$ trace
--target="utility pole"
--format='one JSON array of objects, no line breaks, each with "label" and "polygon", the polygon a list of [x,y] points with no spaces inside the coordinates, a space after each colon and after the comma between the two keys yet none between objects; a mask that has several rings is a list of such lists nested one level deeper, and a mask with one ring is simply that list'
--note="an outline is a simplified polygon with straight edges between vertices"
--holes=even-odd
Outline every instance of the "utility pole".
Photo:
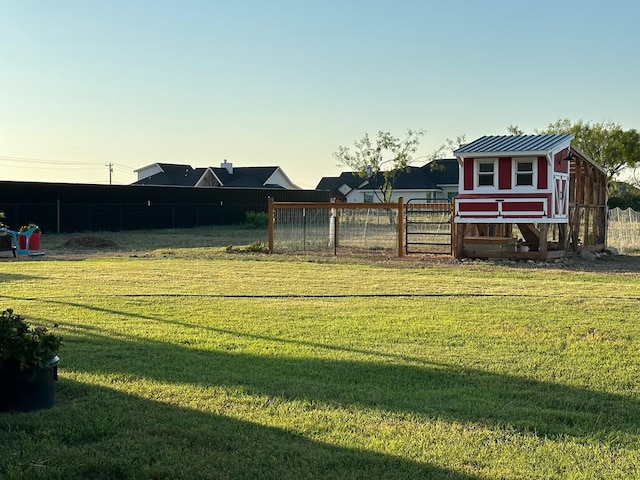
[{"label": "utility pole", "polygon": [[111,162],[106,165],[109,169],[109,185],[113,184],[112,183],[113,164]]}]

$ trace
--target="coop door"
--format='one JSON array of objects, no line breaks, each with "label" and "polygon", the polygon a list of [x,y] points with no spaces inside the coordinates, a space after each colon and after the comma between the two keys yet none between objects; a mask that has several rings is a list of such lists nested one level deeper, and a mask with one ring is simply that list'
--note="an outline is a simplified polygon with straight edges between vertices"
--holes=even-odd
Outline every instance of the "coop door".
[{"label": "coop door", "polygon": [[568,182],[568,176],[556,174],[553,178],[554,190],[554,205],[553,218],[567,218],[568,214],[569,197]]}]

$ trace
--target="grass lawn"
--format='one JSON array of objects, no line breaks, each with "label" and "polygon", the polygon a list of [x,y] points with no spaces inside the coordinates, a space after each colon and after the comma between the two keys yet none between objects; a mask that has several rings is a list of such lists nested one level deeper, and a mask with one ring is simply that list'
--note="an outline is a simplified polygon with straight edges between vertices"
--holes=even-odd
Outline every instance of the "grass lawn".
[{"label": "grass lawn", "polygon": [[0,259],[1,308],[12,308],[35,324],[58,325],[63,338],[56,407],[41,412],[0,414],[0,479],[366,479],[370,478],[421,479],[640,478],[640,258],[620,256],[590,264],[553,267],[390,259],[376,260],[269,255],[242,252],[242,245],[264,240],[260,232],[223,230],[145,233],[146,239],[124,234],[106,234],[119,245],[113,252],[72,254],[62,246],[69,236],[43,236],[44,258],[22,260]]}]

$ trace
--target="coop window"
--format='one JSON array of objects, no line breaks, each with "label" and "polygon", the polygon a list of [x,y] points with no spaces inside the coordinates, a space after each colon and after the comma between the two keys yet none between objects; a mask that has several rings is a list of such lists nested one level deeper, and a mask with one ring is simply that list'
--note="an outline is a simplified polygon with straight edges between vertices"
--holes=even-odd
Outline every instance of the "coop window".
[{"label": "coop window", "polygon": [[478,162],[478,186],[482,187],[495,185],[494,181],[495,173],[495,164],[492,160],[491,162]]},{"label": "coop window", "polygon": [[517,161],[516,164],[516,186],[533,186],[533,161]]}]

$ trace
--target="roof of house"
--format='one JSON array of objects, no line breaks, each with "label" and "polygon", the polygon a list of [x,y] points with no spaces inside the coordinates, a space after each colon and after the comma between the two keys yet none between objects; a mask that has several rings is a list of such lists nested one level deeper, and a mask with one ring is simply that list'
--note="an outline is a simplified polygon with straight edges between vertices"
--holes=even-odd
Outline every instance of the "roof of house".
[{"label": "roof of house", "polygon": [[195,186],[198,182],[208,170],[212,172],[220,182],[221,186],[225,187],[248,188],[284,188],[278,185],[266,184],[267,181],[279,167],[233,167],[231,174],[225,167],[207,167],[193,168],[188,165],[177,164],[157,163],[162,171],[133,183],[139,185],[152,185]]},{"label": "roof of house", "polygon": [[157,165],[162,169],[162,171],[149,177],[133,182],[137,185],[153,185],[190,186],[194,186],[204,173],[207,168],[198,168],[194,169],[188,165],[158,163]]},{"label": "roof of house", "polygon": [[237,187],[256,188],[268,186],[276,188],[280,186],[266,184],[267,180],[271,177],[278,168],[271,166],[269,167],[232,167],[232,174],[224,167],[210,167],[210,169],[218,179],[223,187]]},{"label": "roof of house", "polygon": [[327,190],[332,191],[336,190],[343,185],[347,185],[352,189],[358,188],[365,180],[355,172],[344,172],[338,177],[323,177],[315,188],[317,190]]},{"label": "roof of house", "polygon": [[479,154],[508,154],[512,153],[527,154],[537,154],[546,153],[564,144],[569,143],[574,138],[574,134],[542,134],[540,135],[513,135],[483,136],[472,142],[462,146],[454,151],[454,155],[461,156],[468,153]]},{"label": "roof of house", "polygon": [[[409,167],[408,171],[400,172],[394,185],[394,190],[438,190],[440,185],[453,185],[458,183],[459,167],[456,159],[438,159],[420,167]],[[322,177],[315,190],[326,190],[335,191],[341,186],[346,184],[352,189],[378,189],[380,185],[384,183],[384,178],[381,172],[376,179],[364,179],[355,172],[344,172],[338,177]]]},{"label": "roof of house", "polygon": [[425,176],[428,181],[432,182],[433,188],[437,188],[440,185],[457,185],[459,177],[459,165],[456,159],[437,159],[421,167]]}]

